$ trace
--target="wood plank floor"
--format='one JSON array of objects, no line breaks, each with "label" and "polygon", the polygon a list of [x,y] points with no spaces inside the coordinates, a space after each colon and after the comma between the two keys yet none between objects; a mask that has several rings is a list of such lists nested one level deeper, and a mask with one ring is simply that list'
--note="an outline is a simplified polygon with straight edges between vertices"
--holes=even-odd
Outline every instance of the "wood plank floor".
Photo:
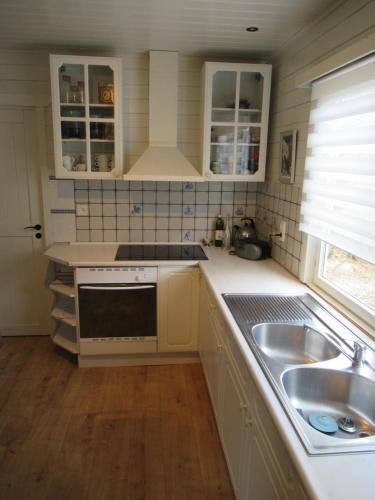
[{"label": "wood plank floor", "polygon": [[228,500],[234,498],[201,367],[197,364],[141,367],[78,369],[72,358],[61,350],[56,349],[47,337],[7,338],[0,342],[0,500],[49,499],[58,500],[107,499],[188,500]]}]

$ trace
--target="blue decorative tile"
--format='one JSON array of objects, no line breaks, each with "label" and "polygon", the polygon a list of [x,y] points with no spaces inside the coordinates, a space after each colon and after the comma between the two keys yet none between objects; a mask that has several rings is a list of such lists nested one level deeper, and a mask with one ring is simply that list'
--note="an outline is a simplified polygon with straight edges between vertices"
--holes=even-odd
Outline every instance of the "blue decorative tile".
[{"label": "blue decorative tile", "polygon": [[142,215],[142,205],[138,204],[133,204],[131,207],[131,215],[138,215],[138,216]]}]

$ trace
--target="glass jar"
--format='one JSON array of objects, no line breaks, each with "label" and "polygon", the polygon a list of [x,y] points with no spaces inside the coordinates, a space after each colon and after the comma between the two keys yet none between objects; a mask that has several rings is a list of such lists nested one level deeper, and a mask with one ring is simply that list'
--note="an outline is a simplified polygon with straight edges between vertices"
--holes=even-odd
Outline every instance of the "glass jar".
[{"label": "glass jar", "polygon": [[62,103],[68,103],[70,98],[71,77],[68,75],[63,75],[65,74],[61,75],[60,90],[60,98]]},{"label": "glass jar", "polygon": [[81,103],[81,98],[78,85],[71,85],[70,87],[69,102],[72,103],[77,103],[77,104]]},{"label": "glass jar", "polygon": [[78,81],[77,83],[79,95],[80,103],[84,103],[85,96],[84,95],[84,82],[82,81]]}]

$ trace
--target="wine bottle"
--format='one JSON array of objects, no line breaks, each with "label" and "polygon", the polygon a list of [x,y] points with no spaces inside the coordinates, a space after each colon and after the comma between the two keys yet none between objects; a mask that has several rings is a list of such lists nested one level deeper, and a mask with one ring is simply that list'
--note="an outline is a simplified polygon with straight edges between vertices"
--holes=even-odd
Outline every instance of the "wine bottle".
[{"label": "wine bottle", "polygon": [[230,250],[231,246],[231,238],[230,219],[228,214],[227,216],[225,229],[224,238],[224,245],[227,250]]},{"label": "wine bottle", "polygon": [[224,238],[224,221],[221,216],[220,214],[219,214],[216,220],[215,227],[215,246],[218,247],[222,247]]}]

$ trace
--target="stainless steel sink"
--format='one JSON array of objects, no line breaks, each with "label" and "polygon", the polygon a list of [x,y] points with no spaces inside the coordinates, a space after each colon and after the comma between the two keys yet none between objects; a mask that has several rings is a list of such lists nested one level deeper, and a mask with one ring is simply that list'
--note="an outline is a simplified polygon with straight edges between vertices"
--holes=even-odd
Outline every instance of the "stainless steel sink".
[{"label": "stainless steel sink", "polygon": [[[357,336],[308,294],[300,296],[233,295],[227,294],[224,298],[247,341],[308,452],[313,455],[318,454],[375,452],[375,352],[368,346],[364,350]],[[313,427],[314,414],[329,420],[334,423],[334,431],[322,432]]]},{"label": "stainless steel sink", "polygon": [[307,326],[291,324],[279,324],[265,323],[254,326],[251,331],[251,336],[259,349],[268,357],[278,362],[285,364],[307,364],[319,362],[334,358],[340,355],[339,349],[329,340],[321,334]]},{"label": "stainless steel sink", "polygon": [[317,369],[304,367],[300,367],[284,372],[281,378],[282,385],[290,402],[303,419],[307,419],[310,414],[317,412],[333,417],[337,421],[345,417],[348,425],[344,431],[340,428],[335,432],[330,434],[331,438],[342,439],[362,439],[375,435],[375,381],[356,373],[325,368],[321,367]]}]

